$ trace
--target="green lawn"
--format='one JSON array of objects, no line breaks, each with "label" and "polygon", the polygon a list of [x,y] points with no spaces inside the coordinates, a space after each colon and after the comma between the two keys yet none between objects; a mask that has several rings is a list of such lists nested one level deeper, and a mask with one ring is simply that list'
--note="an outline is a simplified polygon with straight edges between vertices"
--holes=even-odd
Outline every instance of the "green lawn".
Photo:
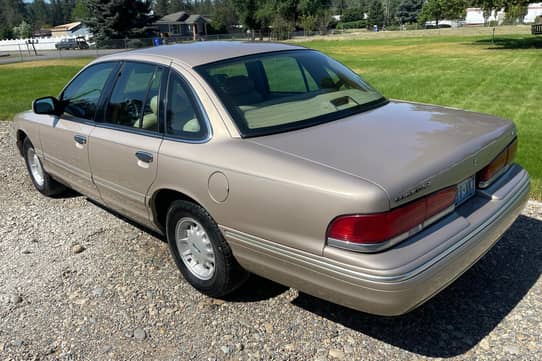
[{"label": "green lawn", "polygon": [[[542,39],[526,35],[499,35],[494,45],[489,41],[489,37],[473,36],[440,36],[351,40],[320,40],[301,43],[306,46],[320,50],[338,59],[356,71],[389,98],[417,101],[467,109],[496,115],[514,120],[518,127],[520,144],[517,161],[530,171],[533,182],[532,198],[542,199]],[[17,112],[30,108],[31,100],[42,95],[57,95],[63,86],[89,59],[68,59],[64,60],[5,65],[0,65],[0,119],[9,119]]]},{"label": "green lawn", "polygon": [[48,60],[0,65],[0,120],[9,120],[17,113],[31,108],[32,100],[39,97],[50,95],[57,96],[60,92],[68,80],[72,77],[85,65],[93,59],[70,59]]},{"label": "green lawn", "polygon": [[517,161],[528,170],[532,178],[532,198],[542,199],[542,37],[515,36],[498,36],[494,46],[488,37],[429,37],[394,39],[329,41],[325,40],[305,42],[302,45],[322,51],[349,66],[389,98],[400,99],[443,105],[487,113],[514,120],[517,126],[520,142]]}]

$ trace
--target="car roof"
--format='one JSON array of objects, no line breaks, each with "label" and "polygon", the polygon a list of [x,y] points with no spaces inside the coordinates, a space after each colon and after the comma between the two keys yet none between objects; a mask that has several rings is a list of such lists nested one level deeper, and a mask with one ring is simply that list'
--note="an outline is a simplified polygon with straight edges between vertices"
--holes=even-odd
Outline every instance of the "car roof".
[{"label": "car roof", "polygon": [[132,59],[138,55],[145,57],[150,56],[166,57],[174,61],[179,61],[193,67],[205,64],[237,57],[263,53],[288,50],[305,49],[304,47],[281,43],[261,42],[235,41],[206,41],[169,45],[165,45],[136,50],[102,57],[100,60],[109,60],[126,58],[128,54]]}]

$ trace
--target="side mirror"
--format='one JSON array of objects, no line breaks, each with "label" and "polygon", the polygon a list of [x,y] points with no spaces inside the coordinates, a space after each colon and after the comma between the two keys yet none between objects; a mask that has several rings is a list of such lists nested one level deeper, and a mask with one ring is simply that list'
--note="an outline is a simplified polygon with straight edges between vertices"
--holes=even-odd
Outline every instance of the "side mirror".
[{"label": "side mirror", "polygon": [[32,105],[32,109],[34,113],[38,114],[59,115],[62,113],[60,105],[60,101],[54,97],[50,96],[47,97],[39,98],[33,101]]}]

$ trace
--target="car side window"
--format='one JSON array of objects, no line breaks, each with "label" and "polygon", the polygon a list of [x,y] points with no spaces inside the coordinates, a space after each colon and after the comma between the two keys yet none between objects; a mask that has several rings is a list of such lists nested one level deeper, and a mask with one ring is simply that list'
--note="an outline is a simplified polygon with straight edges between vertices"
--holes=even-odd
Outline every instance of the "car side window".
[{"label": "car side window", "polygon": [[89,120],[93,120],[97,110],[99,101],[104,87],[109,77],[117,64],[112,62],[94,64],[83,71],[64,89],[61,99],[64,105],[64,113],[72,116]]},{"label": "car side window", "polygon": [[166,114],[166,134],[177,137],[189,140],[204,140],[208,135],[208,129],[202,119],[202,116],[198,110],[194,97],[184,79],[177,74],[172,73],[168,87],[168,94]]},{"label": "car side window", "polygon": [[135,128],[141,128],[156,131],[158,130],[158,103],[159,91],[163,69],[155,65],[143,63],[127,62],[123,66],[117,79],[106,109],[105,122],[111,124]]}]

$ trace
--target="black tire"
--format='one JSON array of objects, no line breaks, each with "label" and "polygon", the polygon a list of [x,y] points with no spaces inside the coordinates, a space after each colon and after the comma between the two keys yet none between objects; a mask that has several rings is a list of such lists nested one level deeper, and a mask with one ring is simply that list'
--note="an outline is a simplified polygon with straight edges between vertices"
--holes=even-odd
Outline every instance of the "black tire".
[{"label": "black tire", "polygon": [[35,178],[31,170],[30,162],[29,157],[29,151],[36,152],[29,138],[25,138],[23,142],[23,155],[28,172],[32,182],[36,189],[41,193],[46,196],[52,197],[57,195],[63,192],[66,188],[61,184],[56,181],[44,170],[40,159],[38,158],[43,174],[43,182],[38,182]]},{"label": "black tire", "polygon": [[[212,297],[222,297],[232,292],[240,286],[247,279],[249,274],[238,263],[235,259],[230,248],[219,229],[218,226],[205,209],[198,205],[187,201],[177,200],[172,203],[168,210],[166,221],[166,233],[171,253],[179,269],[186,280],[196,289],[202,293]],[[181,258],[176,241],[176,229],[178,222],[187,217],[197,221],[204,229],[211,244],[214,254],[214,272],[211,278],[206,280],[200,278],[193,273],[187,266]]]}]

